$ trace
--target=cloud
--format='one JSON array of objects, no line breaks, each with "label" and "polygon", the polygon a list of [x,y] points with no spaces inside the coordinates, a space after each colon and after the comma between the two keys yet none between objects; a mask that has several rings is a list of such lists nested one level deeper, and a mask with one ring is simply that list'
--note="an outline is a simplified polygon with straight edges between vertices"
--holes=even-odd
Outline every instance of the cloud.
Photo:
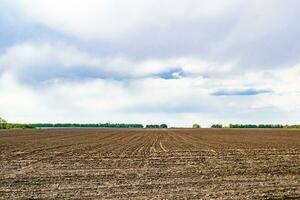
[{"label": "cloud", "polygon": [[58,78],[72,78],[79,79],[92,78],[115,79],[121,79],[125,80],[135,78],[140,78],[152,76],[156,76],[167,79],[172,78],[179,78],[183,76],[194,76],[225,73],[230,71],[232,67],[230,63],[226,64],[211,63],[192,57],[181,57],[164,59],[152,58],[142,60],[132,59],[128,57],[118,55],[114,56],[101,56],[89,51],[82,50],[73,45],[69,45],[61,42],[52,43],[54,42],[39,43],[35,42],[25,42],[8,48],[5,51],[0,57],[0,71],[11,71],[22,80],[28,83],[42,82]]},{"label": "cloud", "polygon": [[[294,107],[300,104],[295,101],[299,98],[299,94],[285,93],[282,95],[271,93],[267,93],[261,96],[243,96],[246,98],[236,98],[236,96],[214,96],[210,95],[213,91],[218,90],[219,84],[215,85],[215,80],[204,78],[192,78],[187,77],[179,79],[164,79],[156,77],[149,78],[135,79],[128,82],[124,82],[119,80],[95,79],[78,80],[70,79],[58,79],[50,81],[38,87],[27,86],[19,82],[10,73],[6,73],[1,76],[0,88],[1,92],[0,109],[3,117],[10,121],[35,122],[57,122],[61,121],[66,122],[137,122],[144,123],[159,122],[165,122],[175,126],[189,126],[193,122],[198,122],[206,126],[212,123],[219,122],[225,123],[234,122],[257,122],[265,120],[269,122],[282,122],[293,121],[296,113],[289,111],[285,111],[284,107],[291,103]],[[274,115],[281,116],[286,115],[285,120],[274,116]],[[219,80],[220,84],[226,82]],[[26,99],[26,101],[20,101],[20,99]]]},{"label": "cloud", "polygon": [[300,56],[298,10],[300,3],[295,0],[284,2],[267,0],[263,2],[256,0],[247,2],[240,0],[227,1],[189,0],[178,2],[170,0],[163,1],[153,0],[142,1],[92,0],[83,1],[31,0],[26,1],[2,0],[0,9],[0,115],[10,121],[82,121],[141,122],[145,123],[162,122],[185,125],[197,122],[201,124],[237,122],[291,122],[299,118],[300,98],[299,66]]},{"label": "cloud", "polygon": [[43,44],[35,43],[22,43],[15,46],[12,46],[6,50],[5,54],[1,56],[1,61],[2,65],[6,66],[9,68],[24,68],[32,66],[40,67],[44,67],[45,65],[52,64],[54,65],[57,64],[64,67],[70,67],[76,65],[86,65],[93,66],[97,65],[101,62],[99,59],[95,58],[84,52],[82,52],[76,48],[72,46],[68,46],[62,43],[58,43],[54,45],[50,43],[41,43]]},{"label": "cloud", "polygon": [[52,35],[57,32],[68,37],[75,38],[86,48],[92,48],[106,55],[116,55],[120,54],[130,58],[148,59],[152,57],[165,59],[176,56],[181,57],[193,56],[211,62],[237,62],[241,68],[271,68],[297,64],[300,57],[300,46],[298,42],[299,38],[299,23],[297,19],[299,15],[298,8],[300,4],[298,0],[292,0],[287,2],[273,1],[268,0],[263,2],[257,0],[249,2],[238,0],[229,1],[189,0],[182,2],[176,2],[169,0],[163,2],[156,0],[141,1],[133,0],[122,2],[115,0],[90,0],[84,1],[76,0],[71,3],[67,0],[57,1],[45,0],[11,1],[5,0],[3,10],[9,10],[15,14],[12,18],[24,27],[17,32],[23,32],[29,27],[39,26],[53,31]]},{"label": "cloud", "polygon": [[83,2],[79,0],[75,0],[71,2],[67,0],[56,1],[50,0],[45,0],[41,1],[37,0],[19,1],[5,1],[9,6],[17,10],[21,17],[24,17],[28,23],[40,24],[75,36],[79,38],[88,40],[93,39],[104,39],[106,40],[120,38],[131,35],[143,28],[148,27],[152,27],[159,28],[173,23],[182,19],[192,20],[201,17],[213,17],[225,13],[235,6],[234,1],[230,2],[224,1],[213,2],[206,0],[199,1],[195,0],[190,0],[182,2],[176,2],[169,0],[163,2],[156,0],[150,0],[143,2],[136,0],[130,0],[125,2],[121,2],[116,0],[88,0]]},{"label": "cloud", "polygon": [[[172,58],[166,59],[134,60],[124,57],[102,57],[90,52],[81,50],[74,46],[61,43],[36,43],[26,42],[9,48],[0,56],[2,99],[1,105],[6,105],[0,109],[9,118],[17,113],[7,108],[12,107],[17,108],[19,116],[27,116],[34,121],[40,119],[48,120],[59,119],[87,120],[89,116],[95,116],[94,120],[104,121],[117,119],[114,115],[123,116],[143,116],[143,122],[149,122],[150,118],[144,116],[152,115],[164,117],[176,114],[183,116],[198,115],[212,120],[204,122],[208,124],[213,123],[213,119],[230,122],[229,118],[234,120],[236,115],[247,119],[247,113],[251,113],[255,110],[259,114],[268,109],[268,113],[277,112],[286,112],[287,108],[299,109],[300,105],[298,100],[300,92],[298,76],[300,72],[298,65],[284,69],[252,71],[237,71],[237,65],[229,63],[221,65],[191,57]],[[28,103],[22,105],[18,99],[28,99]],[[189,124],[184,117],[182,124]],[[100,113],[105,113],[106,118],[102,117]],[[17,101],[10,101],[11,97]],[[174,119],[171,123],[176,124]],[[238,96],[245,96],[239,99]]]}]

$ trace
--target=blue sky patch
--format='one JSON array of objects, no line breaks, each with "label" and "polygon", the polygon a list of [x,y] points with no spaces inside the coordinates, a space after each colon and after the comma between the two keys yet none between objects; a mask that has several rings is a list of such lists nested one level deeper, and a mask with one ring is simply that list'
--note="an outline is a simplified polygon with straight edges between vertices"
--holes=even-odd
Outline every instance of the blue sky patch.
[{"label": "blue sky patch", "polygon": [[273,90],[263,89],[244,89],[232,90],[228,90],[224,89],[226,90],[219,90],[211,94],[214,96],[250,96],[262,94],[269,93],[273,92],[271,91]]}]

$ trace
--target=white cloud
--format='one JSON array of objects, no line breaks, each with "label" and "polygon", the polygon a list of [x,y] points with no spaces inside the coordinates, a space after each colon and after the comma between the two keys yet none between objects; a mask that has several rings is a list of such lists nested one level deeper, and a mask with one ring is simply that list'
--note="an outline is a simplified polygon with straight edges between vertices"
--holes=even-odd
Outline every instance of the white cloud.
[{"label": "white cloud", "polygon": [[[44,84],[39,87],[27,87],[13,78],[10,73],[6,73],[1,76],[0,91],[0,109],[4,117],[10,120],[21,120],[25,122],[44,121],[56,122],[60,120],[69,122],[76,121],[82,122],[99,121],[139,122],[146,123],[159,122],[157,123],[167,122],[174,126],[179,125],[189,126],[192,122],[198,122],[207,126],[211,123],[220,122],[228,123],[240,120],[246,122],[253,121],[249,113],[247,116],[241,116],[254,110],[259,114],[268,114],[263,110],[272,107],[276,109],[283,110],[290,104],[297,109],[299,96],[295,91],[300,87],[295,85],[289,91],[282,94],[277,89],[276,84],[284,83],[283,78],[274,79],[272,90],[275,90],[274,93],[251,96],[226,96],[218,97],[210,95],[214,91],[224,87],[241,89],[246,88],[250,85],[254,88],[264,88],[266,85],[262,82],[250,79],[248,75],[244,75],[238,78],[232,76],[232,80],[224,79],[215,79],[197,77],[165,80],[160,78],[151,78],[133,79],[126,83],[119,81],[100,79],[77,80],[63,79],[55,79]],[[285,119],[276,118],[273,123],[277,120],[284,121]],[[275,76],[278,76],[280,72],[276,72]],[[271,83],[272,79],[265,82]],[[244,78],[244,82],[239,80]],[[295,83],[291,79],[290,82]],[[288,88],[289,86],[281,86]]]},{"label": "white cloud", "polygon": [[23,43],[11,47],[7,49],[5,53],[0,58],[0,64],[8,68],[24,68],[33,66],[38,67],[42,67],[46,65],[57,64],[63,67],[70,67],[75,65],[79,66],[82,65],[86,65],[93,66],[101,64],[101,61],[98,59],[89,55],[88,53],[82,52],[79,50],[77,48],[60,43],[54,45],[49,43],[44,43],[40,44],[36,43]]},{"label": "white cloud", "polygon": [[144,1],[134,0],[121,1],[117,0],[88,0],[84,1],[78,0],[24,0],[20,1],[10,0],[8,4],[16,8],[21,15],[28,23],[39,24],[49,27],[85,40],[96,39],[116,39],[133,34],[142,29],[148,27],[152,27],[161,28],[168,25],[183,19],[188,20],[192,20],[203,17],[209,17],[220,16],[237,6],[235,0],[230,1],[188,0],[179,2],[171,0],[162,1],[156,0],[148,0]]},{"label": "white cloud", "polygon": [[7,73],[5,73],[0,76],[0,109],[1,113],[8,115],[22,115],[31,113],[36,108],[42,109],[41,104],[39,104],[39,95],[34,92],[31,88],[23,86],[16,81],[13,74]]},{"label": "white cloud", "polygon": [[[23,43],[8,48],[4,54],[0,56],[0,65],[3,66],[0,87],[0,109],[9,120],[14,115],[26,116],[32,120],[63,119],[84,120],[91,116],[95,116],[94,120],[116,120],[115,115],[122,116],[128,115],[133,118],[139,114],[143,116],[154,115],[163,118],[177,113],[183,117],[182,124],[188,125],[183,116],[192,116],[196,119],[196,112],[201,116],[206,116],[205,124],[213,123],[213,119],[223,121],[235,118],[229,113],[225,113],[232,109],[236,112],[246,113],[256,109],[261,110],[269,108],[288,111],[300,108],[299,100],[300,96],[299,78],[300,70],[299,65],[287,68],[272,70],[262,70],[258,71],[247,69],[236,72],[237,68],[235,62],[227,63],[216,63],[191,57],[185,57],[162,59],[135,60],[125,57],[98,57],[92,53],[85,52],[75,47],[61,43]],[[66,73],[63,69],[69,69],[68,74],[75,70],[78,65],[80,69],[89,68],[105,73],[110,72],[111,78],[86,78],[75,80],[69,77],[60,77],[55,74],[51,77],[40,77],[43,84],[31,85],[23,81],[21,77],[31,75],[26,71],[48,70],[57,65],[61,73]],[[223,89],[240,91],[249,89],[262,90],[269,90],[274,92],[251,96],[214,96],[210,94]],[[192,73],[192,76],[179,76],[179,79],[163,79],[155,75],[168,70],[175,66],[180,66],[185,73]],[[120,80],[112,80],[113,75],[121,74],[130,78],[126,81]],[[143,122],[150,123],[151,118],[143,117]],[[175,125],[175,121],[169,121]]]}]

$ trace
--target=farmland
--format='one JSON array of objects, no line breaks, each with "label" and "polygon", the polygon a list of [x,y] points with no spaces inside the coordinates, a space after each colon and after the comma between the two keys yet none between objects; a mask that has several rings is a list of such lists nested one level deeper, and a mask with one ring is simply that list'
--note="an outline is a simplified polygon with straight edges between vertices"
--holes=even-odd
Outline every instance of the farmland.
[{"label": "farmland", "polygon": [[295,199],[300,198],[300,130],[272,129],[147,129],[82,129],[55,129],[0,131],[0,199],[144,199],[279,199],[284,196]]}]

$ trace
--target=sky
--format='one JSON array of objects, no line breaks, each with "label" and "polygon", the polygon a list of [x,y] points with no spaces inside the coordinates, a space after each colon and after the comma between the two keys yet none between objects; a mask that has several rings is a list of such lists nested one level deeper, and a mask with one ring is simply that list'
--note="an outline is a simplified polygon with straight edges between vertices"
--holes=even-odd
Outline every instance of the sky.
[{"label": "sky", "polygon": [[250,0],[186,0],[182,1],[168,0],[31,0],[0,0],[0,116],[10,122],[24,123],[43,122],[68,122],[87,123],[108,122],[141,123],[145,124],[166,123],[170,126],[191,127],[194,122],[206,127],[214,123],[266,123],[299,124],[300,114],[300,0]]}]

